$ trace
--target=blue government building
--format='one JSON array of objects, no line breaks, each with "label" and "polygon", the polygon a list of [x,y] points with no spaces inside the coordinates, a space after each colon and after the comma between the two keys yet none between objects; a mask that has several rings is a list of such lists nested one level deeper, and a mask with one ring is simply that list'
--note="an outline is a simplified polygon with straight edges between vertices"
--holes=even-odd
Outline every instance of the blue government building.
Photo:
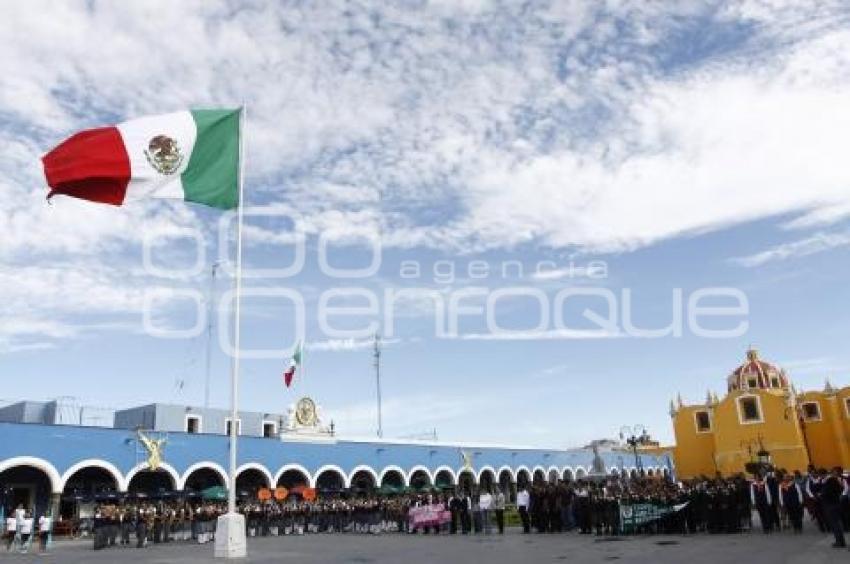
[{"label": "blue government building", "polygon": [[[229,411],[163,404],[153,404],[116,412],[109,427],[62,424],[56,402],[21,402],[0,409],[0,493],[6,508],[22,504],[39,514],[47,510],[73,518],[80,502],[103,496],[115,498],[127,494],[155,495],[198,492],[213,486],[230,487],[227,469],[229,457]],[[239,434],[236,491],[241,496],[251,495],[261,488],[306,486],[324,490],[367,490],[384,487],[402,487],[499,485],[513,496],[520,484],[609,474],[644,472],[648,475],[663,476],[673,475],[672,456],[637,454],[621,449],[548,449],[528,447],[444,443],[435,441],[376,439],[343,439],[321,424],[321,413],[309,398],[302,398],[286,415],[241,411],[236,425]],[[161,461],[156,470],[151,469],[147,441],[161,441]]]}]

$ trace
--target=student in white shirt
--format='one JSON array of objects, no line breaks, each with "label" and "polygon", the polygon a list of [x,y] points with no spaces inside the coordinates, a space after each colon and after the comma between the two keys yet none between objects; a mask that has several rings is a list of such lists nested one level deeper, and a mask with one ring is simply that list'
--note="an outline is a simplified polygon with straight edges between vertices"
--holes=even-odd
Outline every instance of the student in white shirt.
[{"label": "student in white shirt", "polygon": [[523,531],[524,535],[530,533],[530,523],[528,509],[529,511],[530,496],[526,486],[522,486],[517,495],[517,505],[520,517],[522,521]]},{"label": "student in white shirt", "polygon": [[52,523],[52,518],[47,515],[43,515],[39,518],[38,525],[38,531],[40,543],[40,550],[43,552],[47,551]]},{"label": "student in white shirt", "polygon": [[11,550],[12,546],[15,541],[16,534],[18,529],[16,517],[12,515],[6,519],[5,528],[5,532],[7,543],[6,547],[7,551]]},{"label": "student in white shirt", "polygon": [[21,537],[20,541],[21,543],[21,552],[28,552],[32,541],[34,520],[30,512],[26,512],[25,516],[21,523],[20,533]]},{"label": "student in white shirt", "polygon": [[493,500],[492,496],[489,489],[484,489],[480,495],[479,500],[479,507],[481,514],[481,518],[485,535],[486,534],[491,534],[491,516],[490,516]]}]

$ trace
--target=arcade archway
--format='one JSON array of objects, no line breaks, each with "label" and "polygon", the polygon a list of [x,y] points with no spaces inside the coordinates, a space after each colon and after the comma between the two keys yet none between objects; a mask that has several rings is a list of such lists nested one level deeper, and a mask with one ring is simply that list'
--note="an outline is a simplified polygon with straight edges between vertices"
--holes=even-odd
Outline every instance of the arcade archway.
[{"label": "arcade archway", "polygon": [[397,470],[391,469],[384,472],[382,477],[380,486],[383,488],[403,489],[405,485],[405,480],[403,474]]},{"label": "arcade archway", "polygon": [[23,463],[8,463],[4,469],[0,470],[0,495],[7,514],[19,506],[31,511],[36,515],[44,514],[50,507],[52,493],[59,486],[59,477],[54,468],[50,470],[22,462]]},{"label": "arcade archway", "polygon": [[136,472],[130,479],[127,490],[130,494],[141,494],[150,497],[157,497],[175,491],[177,486],[175,479],[169,472],[163,469],[155,470],[146,469]]},{"label": "arcade archway", "polygon": [[194,470],[186,477],[183,490],[188,493],[198,493],[213,487],[225,487],[225,482],[218,470],[208,467],[202,467]]},{"label": "arcade archway", "polygon": [[256,468],[246,468],[239,473],[236,478],[236,495],[239,497],[254,497],[260,489],[266,488],[270,487],[269,480],[264,472]]},{"label": "arcade archway", "polygon": [[523,468],[518,471],[516,481],[519,489],[526,488],[530,485],[530,476],[529,471]]},{"label": "arcade archway", "polygon": [[431,487],[431,480],[430,476],[427,471],[422,469],[418,469],[411,473],[409,481],[411,487],[417,490],[422,490]]},{"label": "arcade archway", "polygon": [[80,503],[102,501],[111,498],[117,499],[121,479],[105,468],[94,466],[81,467],[66,478],[60,501],[59,514],[62,518],[75,518],[79,515]]},{"label": "arcade archway", "polygon": [[458,479],[458,485],[461,490],[467,493],[472,492],[475,484],[475,477],[471,470],[464,470],[459,474]]},{"label": "arcade archway", "polygon": [[334,492],[339,492],[345,488],[345,476],[337,470],[333,469],[326,469],[317,475],[315,483],[316,488],[321,492],[325,492],[329,493]]},{"label": "arcade archway", "polygon": [[376,485],[376,478],[373,472],[363,469],[361,469],[354,472],[351,477],[350,485],[353,490],[360,492],[369,492],[375,489]]},{"label": "arcade archway", "polygon": [[533,485],[541,485],[546,483],[546,475],[542,469],[536,469],[533,474]]},{"label": "arcade archway", "polygon": [[495,475],[493,471],[489,469],[485,469],[480,473],[479,482],[479,486],[482,491],[492,491],[494,485],[496,481]]},{"label": "arcade archway", "polygon": [[288,469],[281,474],[278,479],[276,485],[278,487],[284,487],[290,490],[299,486],[308,487],[309,483],[309,477],[303,471],[296,469]]},{"label": "arcade archway", "polygon": [[444,488],[453,487],[455,484],[455,479],[453,474],[451,470],[444,468],[437,471],[435,475],[435,485],[440,488]]}]

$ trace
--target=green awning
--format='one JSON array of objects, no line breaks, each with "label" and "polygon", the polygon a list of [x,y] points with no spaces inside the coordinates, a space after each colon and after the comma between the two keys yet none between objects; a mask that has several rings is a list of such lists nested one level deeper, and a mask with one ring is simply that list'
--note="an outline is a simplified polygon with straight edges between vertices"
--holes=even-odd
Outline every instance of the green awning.
[{"label": "green awning", "polygon": [[222,501],[228,499],[228,491],[225,487],[221,486],[213,486],[202,491],[201,494],[202,499],[205,500]]}]

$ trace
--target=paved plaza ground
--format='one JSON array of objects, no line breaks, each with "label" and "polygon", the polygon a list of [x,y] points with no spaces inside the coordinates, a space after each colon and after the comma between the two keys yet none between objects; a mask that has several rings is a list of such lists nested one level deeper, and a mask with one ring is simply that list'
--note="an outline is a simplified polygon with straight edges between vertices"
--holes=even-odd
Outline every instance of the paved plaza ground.
[{"label": "paved plaza ground", "polygon": [[[765,537],[760,533],[737,535],[718,535],[625,537],[615,540],[569,534],[553,535],[523,535],[513,529],[502,536],[430,536],[396,535],[368,536],[351,534],[249,539],[249,557],[242,562],[259,563],[390,563],[395,564],[470,563],[505,564],[541,562],[591,562],[704,564],[850,563],[850,551],[830,548],[831,537],[810,531],[800,537],[782,533]],[[50,555],[19,555],[0,549],[0,562],[19,563],[54,562],[63,564],[102,563],[196,563],[213,561],[213,546],[178,543],[138,549],[110,549],[94,552],[89,541],[59,541]]]}]

